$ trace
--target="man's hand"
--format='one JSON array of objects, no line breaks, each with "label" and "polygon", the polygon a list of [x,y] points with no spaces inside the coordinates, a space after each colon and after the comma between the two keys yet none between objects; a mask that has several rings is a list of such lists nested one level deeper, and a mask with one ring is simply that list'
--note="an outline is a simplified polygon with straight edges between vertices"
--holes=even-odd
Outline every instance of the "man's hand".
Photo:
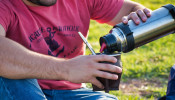
[{"label": "man's hand", "polygon": [[120,73],[122,72],[122,70],[121,68],[111,64],[98,63],[101,61],[106,61],[114,63],[118,62],[116,61],[118,60],[114,57],[109,56],[105,55],[90,55],[88,56],[79,56],[69,60],[67,60],[66,65],[67,66],[65,70],[67,70],[67,73],[65,73],[66,78],[64,79],[75,83],[91,83],[95,85],[100,88],[104,88],[102,84],[96,79],[96,77],[100,77],[108,79],[117,80],[118,78],[119,77],[115,74],[113,74],[105,72],[103,71],[106,71]]},{"label": "man's hand", "polygon": [[125,24],[127,24],[130,19],[134,21],[136,25],[137,23],[137,25],[140,24],[140,18],[144,23],[147,19],[147,18],[151,16],[150,10],[146,8],[142,10],[140,9],[135,12],[132,12],[127,16],[122,17],[122,22]]}]

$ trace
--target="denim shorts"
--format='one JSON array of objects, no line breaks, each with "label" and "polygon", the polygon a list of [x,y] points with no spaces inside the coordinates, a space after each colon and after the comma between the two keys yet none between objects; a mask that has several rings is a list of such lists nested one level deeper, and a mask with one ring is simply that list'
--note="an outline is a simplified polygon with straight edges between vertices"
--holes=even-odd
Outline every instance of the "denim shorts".
[{"label": "denim shorts", "polygon": [[91,90],[93,89],[82,88],[74,90],[42,90],[38,84],[37,80],[35,79],[30,79],[14,80],[1,77],[0,78],[0,100],[117,100],[117,97],[114,96],[103,92],[95,92]]}]

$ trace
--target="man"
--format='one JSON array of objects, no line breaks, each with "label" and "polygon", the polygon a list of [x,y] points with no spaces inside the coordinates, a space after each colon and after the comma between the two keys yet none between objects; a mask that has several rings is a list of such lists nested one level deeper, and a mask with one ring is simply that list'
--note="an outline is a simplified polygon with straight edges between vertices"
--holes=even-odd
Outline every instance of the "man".
[{"label": "man", "polygon": [[90,19],[96,20],[101,23],[105,23],[112,25],[119,23],[121,18],[123,23],[127,24],[128,20],[132,18],[136,24],[140,24],[140,19],[145,22],[150,15],[149,10],[137,3],[131,1],[115,0],[0,0],[0,49],[1,47],[0,56],[0,100],[32,100],[30,99],[38,100],[48,99],[65,100],[70,99],[74,100],[78,99],[89,100],[103,100],[101,99],[114,100],[118,98],[101,92],[95,92],[81,87],[81,83],[91,83],[103,89],[103,85],[95,77],[100,77],[110,79],[117,80],[118,76],[116,75],[101,71],[101,70],[119,73],[123,72],[119,67],[112,65],[97,63],[100,61],[107,61],[115,63],[116,59],[112,57],[104,55],[98,56],[91,55],[87,56],[82,56],[84,53],[84,46],[83,42],[79,36],[78,31],[82,32],[86,38],[89,26]]}]

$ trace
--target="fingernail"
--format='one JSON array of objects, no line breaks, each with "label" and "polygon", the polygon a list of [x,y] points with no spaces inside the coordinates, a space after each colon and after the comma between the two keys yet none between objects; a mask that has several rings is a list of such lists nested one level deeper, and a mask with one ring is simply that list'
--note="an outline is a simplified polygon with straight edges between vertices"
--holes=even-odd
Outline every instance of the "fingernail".
[{"label": "fingernail", "polygon": [[125,23],[126,25],[127,21],[126,18],[125,20],[124,18],[123,23]]},{"label": "fingernail", "polygon": [[117,68],[118,66],[117,73],[121,73],[122,71],[122,67],[121,69],[118,65]]},{"label": "fingernail", "polygon": [[151,15],[150,11],[149,13],[148,11],[147,16],[150,17]]},{"label": "fingernail", "polygon": [[113,78],[118,79],[118,76],[116,75],[113,76],[115,77]]},{"label": "fingernail", "polygon": [[122,72],[122,68],[119,68],[119,72],[121,73]]},{"label": "fingernail", "polygon": [[148,19],[145,17],[143,17],[143,21],[146,21]]},{"label": "fingernail", "polygon": [[116,62],[117,62],[117,59],[115,57],[113,61]]},{"label": "fingernail", "polygon": [[137,18],[136,23],[139,24],[140,22],[139,18],[138,20]]}]

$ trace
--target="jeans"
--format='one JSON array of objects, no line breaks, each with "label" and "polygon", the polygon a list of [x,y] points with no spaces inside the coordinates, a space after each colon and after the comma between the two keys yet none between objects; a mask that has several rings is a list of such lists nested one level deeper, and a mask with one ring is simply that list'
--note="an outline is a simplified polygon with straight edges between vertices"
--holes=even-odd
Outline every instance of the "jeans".
[{"label": "jeans", "polygon": [[166,100],[175,100],[175,64],[171,69],[169,76],[169,79],[167,89]]},{"label": "jeans", "polygon": [[164,96],[158,99],[159,100],[175,100],[175,64],[171,69],[170,71],[168,83],[167,90],[167,94]]},{"label": "jeans", "polygon": [[38,84],[37,80],[35,79],[30,79],[14,80],[1,77],[0,78],[0,100],[117,100],[117,98],[116,97],[106,93],[102,92],[95,92],[90,89],[84,88],[73,90],[42,90]]}]

